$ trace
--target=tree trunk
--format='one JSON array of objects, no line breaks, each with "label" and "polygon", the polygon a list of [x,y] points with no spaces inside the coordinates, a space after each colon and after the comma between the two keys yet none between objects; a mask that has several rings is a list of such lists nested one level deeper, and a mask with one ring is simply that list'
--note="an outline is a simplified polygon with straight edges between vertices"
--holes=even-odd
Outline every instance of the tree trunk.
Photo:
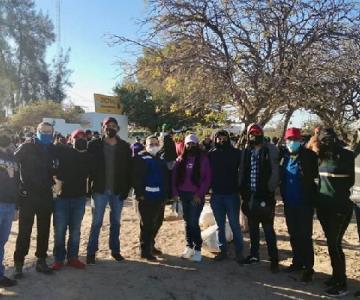
[{"label": "tree trunk", "polygon": [[291,118],[294,112],[294,109],[288,109],[288,111],[286,112],[283,126],[282,135],[280,139],[281,142],[284,138],[285,134],[286,131]]}]

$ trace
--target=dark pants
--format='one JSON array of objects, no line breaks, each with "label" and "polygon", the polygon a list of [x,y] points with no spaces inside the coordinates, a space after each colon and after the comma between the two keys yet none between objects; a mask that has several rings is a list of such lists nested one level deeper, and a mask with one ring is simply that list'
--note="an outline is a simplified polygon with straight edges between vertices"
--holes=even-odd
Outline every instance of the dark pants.
[{"label": "dark pants", "polygon": [[359,239],[359,243],[360,241],[360,204],[355,204],[354,207],[355,214],[357,222],[358,233]]},{"label": "dark pants", "polygon": [[297,267],[301,268],[303,267],[307,269],[313,269],[314,263],[314,253],[312,237],[313,231],[313,221],[314,211],[313,207],[305,205],[298,205],[294,206],[285,204],[284,209],[286,221],[287,226],[290,237],[290,243],[292,248],[293,258],[292,264]]},{"label": "dark pants", "polygon": [[260,223],[261,223],[264,233],[267,245],[268,254],[272,262],[278,262],[278,252],[276,234],[274,228],[275,208],[272,208],[272,212],[271,215],[264,217],[259,217],[252,215],[248,215],[248,221],[250,237],[251,247],[250,251],[250,255],[259,258],[260,234]]},{"label": "dark pants", "polygon": [[243,236],[241,230],[239,218],[240,212],[240,199],[237,194],[223,195],[213,194],[211,200],[211,205],[218,228],[218,234],[220,246],[221,251],[227,251],[227,244],[225,232],[226,216],[228,217],[229,222],[233,235],[235,244],[236,252],[241,254],[243,250]]},{"label": "dark pants", "polygon": [[16,242],[16,249],[14,255],[14,262],[23,264],[25,257],[28,254],[34,218],[36,214],[37,232],[37,246],[35,255],[39,258],[46,258],[47,255],[51,216],[53,208],[53,200],[51,191],[46,193],[36,194],[29,193],[29,196],[23,198],[19,206],[19,225],[18,234]]},{"label": "dark pants", "polygon": [[183,216],[185,223],[185,227],[187,247],[194,249],[201,252],[202,243],[201,232],[199,224],[199,220],[204,204],[204,199],[202,199],[200,203],[195,203],[193,199],[195,194],[191,192],[180,192],[179,196],[182,202],[183,210]]},{"label": "dark pants", "polygon": [[317,215],[322,227],[326,237],[328,246],[329,255],[331,260],[331,264],[333,269],[333,277],[339,284],[346,285],[347,278],[346,277],[346,265],[345,256],[342,247],[342,240],[346,230],[350,222],[352,216],[353,210],[353,206],[349,205],[347,209],[343,212],[339,213],[332,211],[327,208],[317,208]]},{"label": "dark pants", "polygon": [[[86,197],[78,197],[76,198],[59,198],[55,199],[54,214],[53,222],[54,226],[54,254],[55,260],[59,262],[63,262],[67,254],[67,259],[77,258],[78,256],[81,231],[81,225],[84,214],[85,213]],[[69,235],[67,245],[67,251],[65,248],[65,240],[67,229],[69,229]]]},{"label": "dark pants", "polygon": [[140,217],[140,242],[141,252],[143,255],[147,255],[151,254],[155,239],[157,233],[161,226],[164,214],[164,200],[156,200],[144,199],[139,202],[138,206]]}]

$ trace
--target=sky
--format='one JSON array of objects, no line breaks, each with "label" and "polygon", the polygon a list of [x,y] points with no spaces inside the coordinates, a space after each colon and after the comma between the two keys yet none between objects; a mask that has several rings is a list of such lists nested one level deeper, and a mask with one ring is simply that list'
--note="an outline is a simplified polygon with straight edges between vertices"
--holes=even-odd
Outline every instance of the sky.
[{"label": "sky", "polygon": [[[113,95],[112,89],[123,77],[124,73],[116,62],[121,58],[134,63],[137,58],[125,52],[119,47],[110,47],[107,42],[106,34],[116,34],[135,39],[141,33],[138,21],[146,16],[146,0],[60,0],[60,23],[61,35],[60,44],[63,49],[71,48],[69,68],[74,71],[71,77],[74,86],[67,91],[70,102],[81,106],[87,111],[94,111],[93,93],[100,93],[108,95]],[[37,8],[49,15],[56,27],[57,25],[57,0],[35,0]],[[308,120],[312,116],[303,111],[297,111],[291,121],[292,126],[300,127],[303,122]],[[57,53],[57,43],[54,43],[47,52],[47,61],[51,61]],[[277,121],[281,117],[277,116],[273,121]]]}]

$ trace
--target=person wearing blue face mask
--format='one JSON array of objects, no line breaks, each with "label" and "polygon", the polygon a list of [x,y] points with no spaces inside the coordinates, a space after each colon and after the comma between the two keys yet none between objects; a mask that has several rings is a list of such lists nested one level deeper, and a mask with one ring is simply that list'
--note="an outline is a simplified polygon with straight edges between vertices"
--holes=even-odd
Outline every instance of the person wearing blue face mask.
[{"label": "person wearing blue face mask", "polygon": [[314,261],[314,254],[312,237],[313,227],[314,203],[317,191],[315,180],[318,176],[318,160],[316,154],[302,146],[301,139],[301,131],[297,128],[288,128],[285,135],[287,152],[285,151],[281,160],[281,194],[283,199],[285,216],[293,254],[292,263],[285,271],[289,273],[294,272],[303,272],[299,281],[308,282],[312,281]]},{"label": "person wearing blue face mask", "polygon": [[50,223],[53,206],[53,202],[52,187],[54,183],[53,177],[56,165],[56,153],[55,147],[52,143],[53,139],[53,125],[43,122],[38,125],[37,129],[36,138],[29,142],[20,145],[15,152],[15,156],[20,168],[21,188],[22,196],[19,202],[19,229],[14,256],[15,270],[15,278],[20,279],[23,275],[22,271],[25,258],[29,250],[32,229],[35,215],[37,224],[37,249],[35,254],[37,258],[36,271],[46,274],[51,274],[52,270],[46,263],[50,227]]}]

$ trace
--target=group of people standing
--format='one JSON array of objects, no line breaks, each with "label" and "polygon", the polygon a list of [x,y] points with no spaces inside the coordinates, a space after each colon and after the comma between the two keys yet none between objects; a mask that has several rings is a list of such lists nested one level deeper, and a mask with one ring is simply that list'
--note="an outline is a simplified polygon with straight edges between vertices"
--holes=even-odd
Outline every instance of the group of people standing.
[{"label": "group of people standing", "polygon": [[[293,255],[292,263],[285,272],[301,272],[301,282],[311,282],[314,272],[314,254],[312,236],[315,209],[326,236],[333,273],[330,279],[325,283],[328,287],[325,293],[330,296],[338,297],[348,294],[344,252],[341,246],[341,241],[350,221],[354,205],[350,198],[350,190],[354,184],[356,170],[354,153],[342,147],[333,129],[324,129],[318,134],[319,148],[318,154],[303,145],[300,128],[289,128],[285,135],[286,147],[280,151],[277,146],[265,140],[263,129],[257,124],[251,124],[246,131],[247,144],[242,150],[234,147],[229,133],[224,130],[217,131],[213,138],[213,146],[204,150],[196,134],[189,134],[185,137],[183,150],[179,156],[169,128],[164,128],[162,136],[152,135],[146,138],[145,146],[138,142],[131,146],[117,135],[120,129],[115,118],[106,118],[102,124],[103,136],[89,141],[85,132],[79,129],[72,133],[68,145],[54,145],[54,131],[51,124],[40,122],[35,138],[20,145],[13,154],[9,133],[0,131],[0,260],[3,260],[5,244],[8,238],[15,209],[19,208],[19,229],[14,256],[15,279],[23,278],[24,257],[28,254],[32,229],[35,215],[37,220],[37,230],[36,271],[46,274],[62,269],[66,259],[69,266],[80,269],[85,268],[85,264],[78,257],[81,228],[87,197],[91,197],[92,221],[87,248],[86,264],[95,264],[99,238],[106,206],[110,205],[110,222],[109,245],[112,258],[117,261],[123,261],[119,238],[122,207],[132,187],[138,204],[140,219],[140,253],[142,258],[152,261],[156,260],[161,251],[155,244],[156,236],[164,219],[165,205],[171,198],[182,202],[186,244],[181,257],[196,262],[202,262],[202,242],[199,218],[205,203],[205,196],[211,191],[210,203],[218,228],[220,252],[214,257],[214,261],[221,261],[228,258],[225,228],[227,218],[233,233],[236,262],[241,265],[251,265],[259,262],[260,223],[264,231],[270,262],[270,272],[279,273],[279,257],[274,223],[276,202],[275,192],[279,185],[284,205],[284,209]],[[240,209],[248,219],[250,239],[250,254],[245,256],[242,230],[240,224]],[[54,237],[54,262],[51,267],[46,263],[51,216],[53,212]],[[3,266],[0,270],[0,286],[12,286],[17,282],[5,276]],[[360,192],[355,188],[351,199],[358,202]],[[67,229],[69,233],[68,242],[65,241]]]}]

